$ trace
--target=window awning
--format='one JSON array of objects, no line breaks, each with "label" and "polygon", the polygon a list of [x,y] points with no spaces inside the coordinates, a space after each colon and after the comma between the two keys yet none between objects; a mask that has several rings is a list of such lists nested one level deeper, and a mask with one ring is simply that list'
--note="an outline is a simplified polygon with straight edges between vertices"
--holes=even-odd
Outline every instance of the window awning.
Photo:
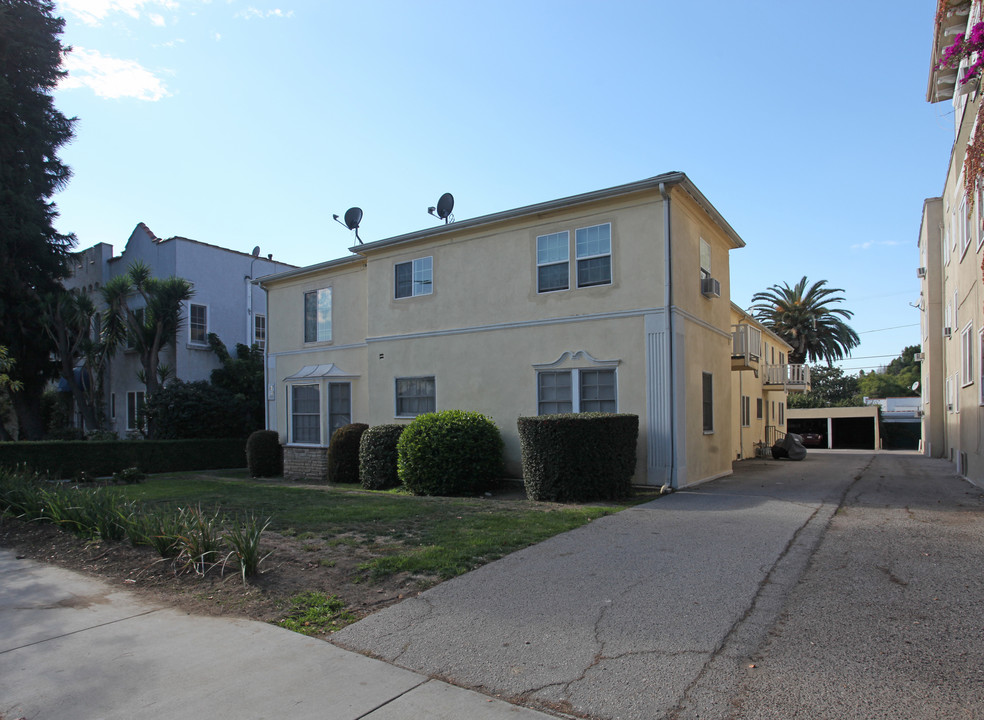
[{"label": "window awning", "polygon": [[305,366],[298,372],[284,379],[286,381],[310,380],[329,379],[351,379],[358,378],[360,375],[345,372],[333,363],[325,364]]}]

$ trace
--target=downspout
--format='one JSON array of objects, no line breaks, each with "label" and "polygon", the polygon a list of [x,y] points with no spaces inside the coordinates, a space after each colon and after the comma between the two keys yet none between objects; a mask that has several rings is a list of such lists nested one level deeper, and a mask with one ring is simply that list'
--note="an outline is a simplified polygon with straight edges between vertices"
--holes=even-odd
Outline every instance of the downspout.
[{"label": "downspout", "polygon": [[674,344],[674,324],[672,308],[673,297],[672,290],[671,252],[670,211],[670,199],[664,182],[659,182],[659,191],[663,199],[664,251],[664,305],[666,309],[667,317],[668,372],[669,376],[668,390],[670,402],[670,441],[668,483],[673,489],[678,487],[677,477],[676,438],[677,399],[675,391]]}]

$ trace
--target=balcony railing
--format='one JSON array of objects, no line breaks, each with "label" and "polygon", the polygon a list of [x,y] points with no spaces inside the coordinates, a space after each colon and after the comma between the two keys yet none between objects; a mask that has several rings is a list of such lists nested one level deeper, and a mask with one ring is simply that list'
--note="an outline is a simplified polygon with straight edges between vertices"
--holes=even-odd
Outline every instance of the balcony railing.
[{"label": "balcony railing", "polygon": [[747,325],[732,325],[733,347],[732,352],[732,370],[757,369],[761,357],[762,339],[762,334],[760,329]]},{"label": "balcony railing", "polygon": [[766,365],[763,369],[763,386],[781,386],[788,390],[799,390],[808,391],[810,384],[810,366],[803,364],[784,364],[780,365]]}]

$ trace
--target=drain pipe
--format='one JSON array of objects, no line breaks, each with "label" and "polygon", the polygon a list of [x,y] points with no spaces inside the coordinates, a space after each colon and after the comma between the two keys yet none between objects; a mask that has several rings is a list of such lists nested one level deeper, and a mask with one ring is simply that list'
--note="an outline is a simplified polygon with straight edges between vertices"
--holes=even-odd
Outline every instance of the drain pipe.
[{"label": "drain pipe", "polygon": [[677,468],[676,453],[676,437],[677,399],[675,391],[674,340],[674,324],[672,308],[673,297],[672,290],[671,253],[670,210],[670,199],[664,182],[659,182],[659,191],[663,199],[664,251],[664,304],[667,315],[667,333],[668,367],[669,378],[668,387],[670,406],[670,439],[668,484],[675,490],[678,486],[676,475]]}]

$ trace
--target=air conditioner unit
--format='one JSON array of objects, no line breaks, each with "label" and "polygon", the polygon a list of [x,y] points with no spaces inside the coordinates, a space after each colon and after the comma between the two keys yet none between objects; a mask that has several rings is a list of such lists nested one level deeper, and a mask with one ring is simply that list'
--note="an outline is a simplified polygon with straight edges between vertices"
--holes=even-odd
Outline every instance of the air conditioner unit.
[{"label": "air conditioner unit", "polygon": [[914,353],[913,357],[914,361],[920,362],[925,360],[925,353],[921,352],[917,352],[919,353]]},{"label": "air conditioner unit", "polygon": [[917,270],[917,277],[921,279],[926,277],[927,273],[927,271],[925,267],[919,267]]},{"label": "air conditioner unit", "polygon": [[707,297],[720,297],[720,282],[713,278],[701,278],[701,293]]},{"label": "air conditioner unit", "polygon": [[944,327],[943,330],[943,336],[947,338],[951,337],[952,332],[950,327]]}]

